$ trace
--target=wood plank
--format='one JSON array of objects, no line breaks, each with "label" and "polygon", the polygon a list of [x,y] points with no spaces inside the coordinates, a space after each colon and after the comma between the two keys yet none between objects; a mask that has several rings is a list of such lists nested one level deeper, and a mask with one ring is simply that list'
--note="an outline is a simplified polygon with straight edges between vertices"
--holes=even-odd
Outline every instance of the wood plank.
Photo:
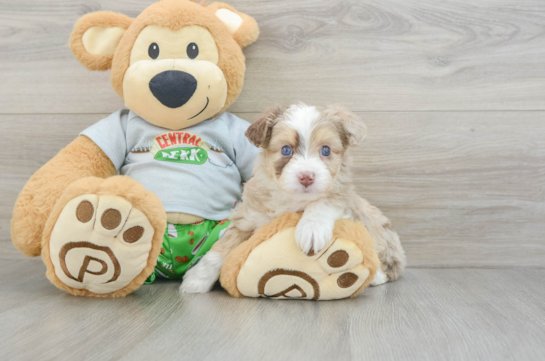
[{"label": "wood plank", "polygon": [[361,194],[382,209],[392,219],[401,236],[411,267],[513,267],[545,266],[545,165],[544,112],[495,112],[445,113],[427,112],[423,113],[367,113],[362,115],[369,125],[369,137],[356,152],[354,167],[356,183]]},{"label": "wood plank", "polygon": [[257,299],[235,299],[219,288],[207,294],[179,296],[179,282],[161,282],[144,286],[130,296],[120,299],[97,299],[73,297],[57,289],[45,279],[45,266],[39,262],[0,260],[0,358],[8,360],[69,359],[192,360],[196,359],[255,360],[390,360],[501,360],[505,359],[538,360],[545,358],[544,336],[545,311],[541,303],[545,295],[545,270],[447,270],[411,269],[397,282],[366,290],[356,298],[334,302],[280,301]]},{"label": "wood plank", "polygon": [[[545,110],[545,38],[542,33],[545,20],[545,4],[540,0],[427,1],[405,0],[327,0],[273,1],[231,0],[230,4],[255,17],[261,26],[261,38],[246,50],[248,68],[245,87],[239,99],[230,109],[235,112],[259,112],[265,107],[277,102],[288,104],[297,100],[319,105],[340,101],[356,111],[390,110]],[[74,0],[0,0],[0,20],[4,29],[0,32],[0,67],[3,73],[0,88],[0,113],[112,113],[124,104],[109,86],[109,73],[90,73],[74,60],[66,44],[74,22],[82,15],[91,11],[106,10],[122,12],[134,17],[149,4],[150,0],[96,1]]]},{"label": "wood plank", "polygon": [[[355,151],[354,171],[356,184],[361,195],[367,198],[391,218],[401,237],[411,267],[545,267],[545,193],[545,143],[542,136],[545,132],[544,112],[517,112],[390,112],[360,113],[369,128],[369,135],[363,145]],[[0,115],[0,134],[9,134],[9,144],[0,155],[0,258],[23,258],[11,245],[9,231],[9,219],[17,195],[29,177],[81,131],[105,115]],[[238,114],[249,121],[257,118],[258,114]]]}]

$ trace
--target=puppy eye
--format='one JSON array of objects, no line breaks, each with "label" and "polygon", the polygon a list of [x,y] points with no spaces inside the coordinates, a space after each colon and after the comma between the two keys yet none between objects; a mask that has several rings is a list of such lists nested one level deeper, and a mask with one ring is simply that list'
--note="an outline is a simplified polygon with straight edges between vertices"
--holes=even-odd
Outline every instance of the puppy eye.
[{"label": "puppy eye", "polygon": [[197,57],[199,53],[199,49],[196,43],[190,43],[187,47],[186,53],[190,59],[193,59]]},{"label": "puppy eye", "polygon": [[287,156],[291,155],[292,154],[292,150],[290,146],[284,146],[281,151],[282,155]]},{"label": "puppy eye", "polygon": [[321,155],[327,157],[328,155],[329,157],[331,153],[331,149],[327,146],[323,146],[321,150]]},{"label": "puppy eye", "polygon": [[159,56],[159,46],[155,43],[153,43],[149,46],[148,53],[150,57],[150,58],[155,59]]}]

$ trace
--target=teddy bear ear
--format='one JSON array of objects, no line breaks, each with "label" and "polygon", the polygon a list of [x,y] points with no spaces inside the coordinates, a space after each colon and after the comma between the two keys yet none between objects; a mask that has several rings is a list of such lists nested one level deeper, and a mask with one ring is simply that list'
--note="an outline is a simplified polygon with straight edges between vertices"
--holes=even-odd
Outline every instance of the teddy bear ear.
[{"label": "teddy bear ear", "polygon": [[224,3],[214,2],[207,6],[227,27],[240,47],[243,48],[256,41],[259,35],[259,28],[255,19],[243,13],[239,12],[231,6]]},{"label": "teddy bear ear", "polygon": [[69,41],[71,50],[76,59],[88,69],[93,70],[104,71],[111,68],[113,57],[118,44],[125,32],[134,20],[124,15],[112,12],[94,12],[83,16],[77,21],[75,25]]}]

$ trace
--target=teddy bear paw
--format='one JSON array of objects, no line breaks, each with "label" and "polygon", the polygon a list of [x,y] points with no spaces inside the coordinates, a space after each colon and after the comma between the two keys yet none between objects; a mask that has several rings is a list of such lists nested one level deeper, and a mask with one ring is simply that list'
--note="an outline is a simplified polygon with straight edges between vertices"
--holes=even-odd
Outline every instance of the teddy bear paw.
[{"label": "teddy bear paw", "polygon": [[105,295],[120,290],[132,282],[147,266],[153,238],[155,232],[148,218],[123,197],[110,195],[84,194],[69,201],[62,210],[53,228],[49,242],[49,255],[57,278],[71,289],[84,290],[100,295]]},{"label": "teddy bear paw", "polygon": [[360,288],[370,281],[371,271],[372,266],[365,263],[363,253],[354,242],[340,238],[330,241],[322,251],[309,256],[302,253],[289,234],[281,232],[272,238],[258,246],[250,255],[241,269],[237,279],[238,290],[244,295],[250,297],[267,297],[277,299],[305,299],[322,300],[346,298],[356,294]]}]

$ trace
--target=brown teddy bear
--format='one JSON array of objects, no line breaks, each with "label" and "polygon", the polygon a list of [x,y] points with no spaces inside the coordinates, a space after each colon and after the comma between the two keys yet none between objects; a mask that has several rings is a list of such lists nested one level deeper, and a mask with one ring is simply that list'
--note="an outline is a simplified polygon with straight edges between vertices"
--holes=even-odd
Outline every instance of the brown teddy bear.
[{"label": "brown teddy bear", "polygon": [[88,70],[111,71],[111,84],[129,109],[117,112],[90,127],[31,177],[17,199],[11,226],[13,243],[28,256],[41,256],[47,267],[47,277],[58,287],[76,295],[104,297],[123,297],[157,276],[178,279],[207,252],[228,225],[227,217],[241,195],[241,184],[250,177],[257,151],[243,135],[249,124],[224,110],[232,104],[242,90],[246,62],[241,49],[258,39],[259,30],[255,20],[223,3],[200,4],[187,0],[163,0],[152,5],[134,19],[116,13],[102,12],[91,13],[78,20],[70,39],[72,53]]}]

